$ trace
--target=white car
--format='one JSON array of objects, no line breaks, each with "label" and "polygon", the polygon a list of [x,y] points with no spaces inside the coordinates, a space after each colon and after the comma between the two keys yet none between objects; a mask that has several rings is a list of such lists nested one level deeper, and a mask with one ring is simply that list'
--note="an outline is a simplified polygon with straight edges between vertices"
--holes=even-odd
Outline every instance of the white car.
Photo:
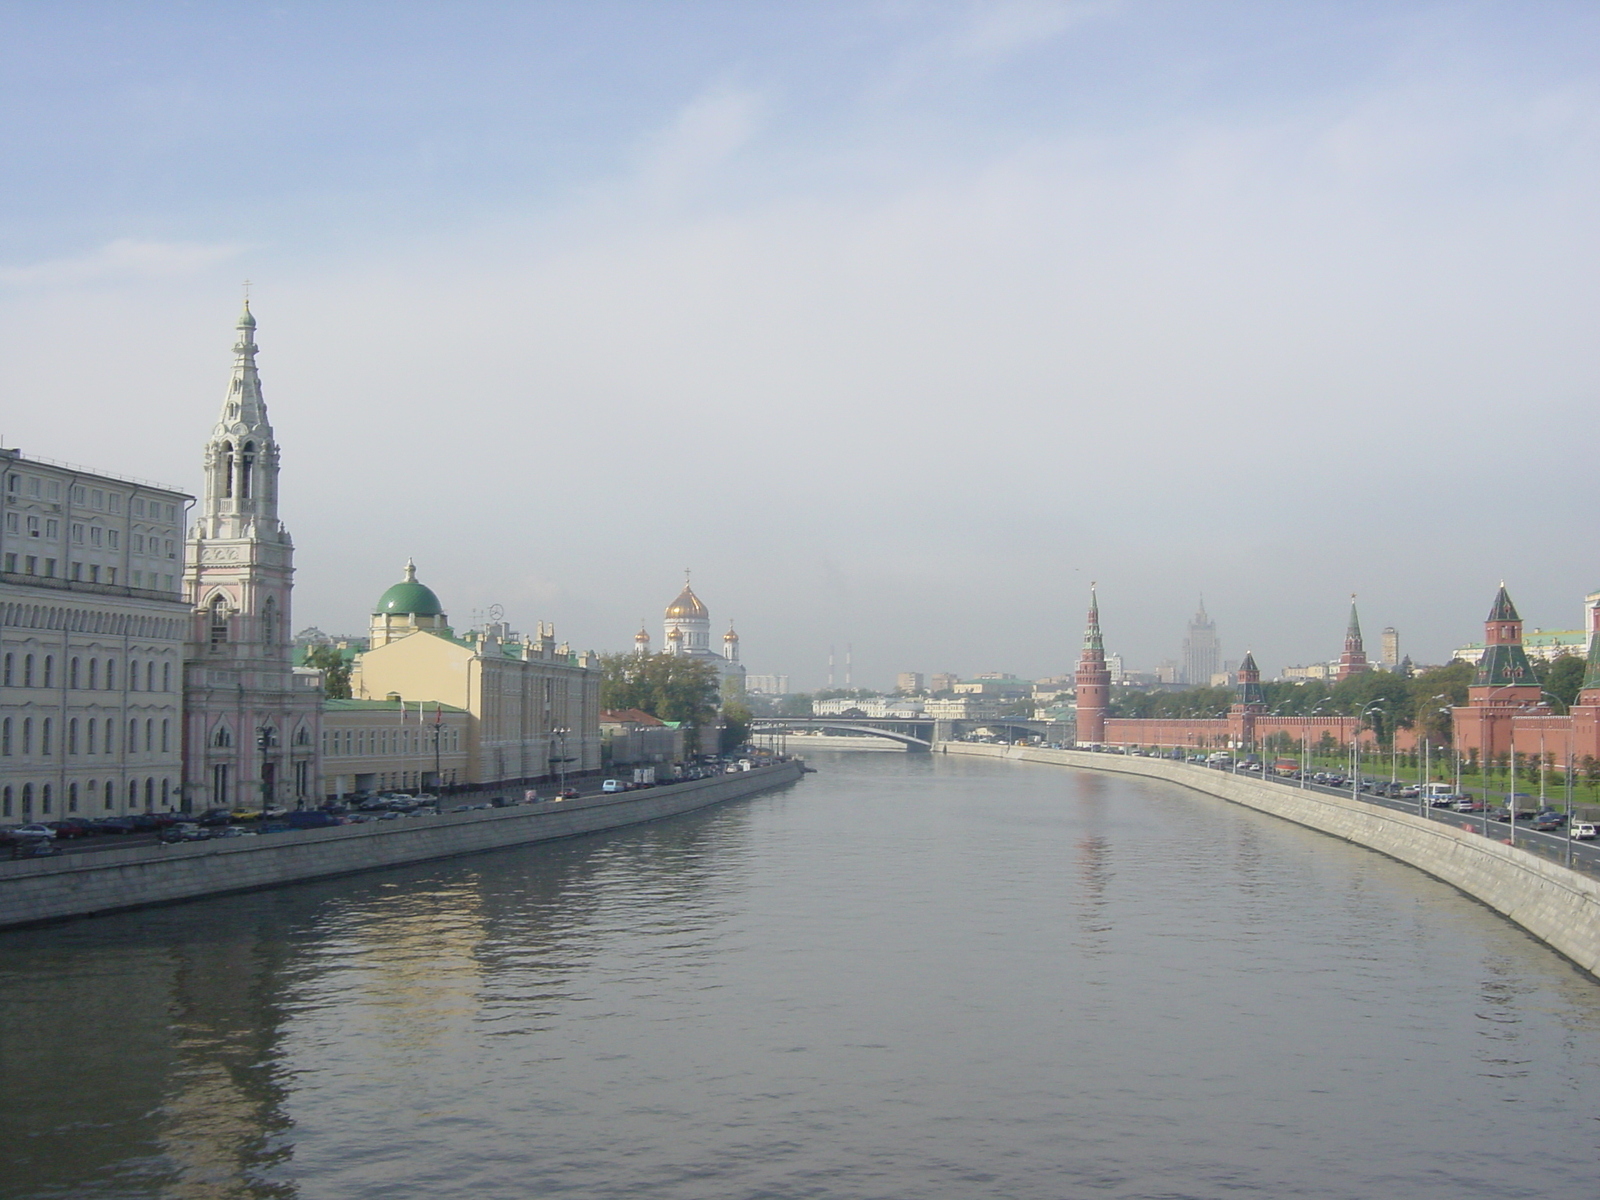
[{"label": "white car", "polygon": [[56,830],[46,825],[38,823],[29,823],[17,827],[11,831],[11,836],[14,840],[37,839],[54,839],[57,835]]},{"label": "white car", "polygon": [[1592,840],[1600,836],[1600,830],[1594,823],[1580,822],[1571,826],[1570,837],[1574,839],[1585,840]]}]

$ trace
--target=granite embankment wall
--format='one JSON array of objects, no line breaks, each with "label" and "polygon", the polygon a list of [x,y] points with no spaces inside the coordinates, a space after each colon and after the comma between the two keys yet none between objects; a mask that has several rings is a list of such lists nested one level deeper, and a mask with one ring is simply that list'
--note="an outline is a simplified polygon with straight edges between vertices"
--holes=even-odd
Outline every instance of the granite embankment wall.
[{"label": "granite embankment wall", "polygon": [[1096,753],[943,742],[942,752],[1077,767],[1164,780],[1238,803],[1374,849],[1443,880],[1499,912],[1592,974],[1600,975],[1600,883],[1523,850],[1458,827],[1340,797],[1292,788],[1183,763]]},{"label": "granite embankment wall", "polygon": [[250,890],[596,832],[659,819],[746,797],[797,781],[804,770],[797,762],[634,792],[502,808],[170,846],[151,845],[0,863],[0,927],[136,908],[218,894]]}]

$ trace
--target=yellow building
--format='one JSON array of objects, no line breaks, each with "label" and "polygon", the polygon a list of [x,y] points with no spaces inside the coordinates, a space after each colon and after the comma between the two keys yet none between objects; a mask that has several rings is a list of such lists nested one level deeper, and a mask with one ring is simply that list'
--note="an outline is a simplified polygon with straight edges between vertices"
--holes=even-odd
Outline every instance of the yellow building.
[{"label": "yellow building", "polygon": [[415,565],[408,562],[404,579],[383,593],[372,616],[370,647],[355,660],[351,679],[352,697],[361,701],[423,702],[430,714],[435,703],[466,713],[459,783],[531,782],[556,775],[564,761],[567,775],[601,769],[599,702],[601,671],[597,655],[576,653],[555,642],[553,628],[541,623],[537,639],[520,636],[501,621],[457,635],[433,590],[417,581]]},{"label": "yellow building", "polygon": [[324,703],[322,729],[322,771],[328,793],[339,798],[357,792],[434,790],[468,781],[471,714],[460,708],[444,704],[393,700],[328,699]]}]

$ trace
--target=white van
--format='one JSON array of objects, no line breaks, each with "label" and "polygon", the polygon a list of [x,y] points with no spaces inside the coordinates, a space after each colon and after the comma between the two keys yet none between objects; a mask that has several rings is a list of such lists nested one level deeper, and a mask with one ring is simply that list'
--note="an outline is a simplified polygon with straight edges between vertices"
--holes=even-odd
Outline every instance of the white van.
[{"label": "white van", "polygon": [[620,781],[616,779],[607,779],[602,782],[602,793],[614,793],[623,792],[625,788],[624,784]]}]

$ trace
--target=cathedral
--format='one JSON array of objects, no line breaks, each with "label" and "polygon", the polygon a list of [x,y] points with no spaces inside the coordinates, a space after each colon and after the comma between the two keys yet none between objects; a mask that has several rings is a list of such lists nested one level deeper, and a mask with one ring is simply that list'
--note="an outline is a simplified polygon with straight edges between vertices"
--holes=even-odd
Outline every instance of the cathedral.
[{"label": "cathedral", "polygon": [[[720,654],[712,648],[711,620],[708,609],[692,589],[686,572],[683,589],[664,611],[664,645],[667,653],[708,662],[718,669],[724,696],[742,694],[745,689],[745,669],[740,660],[739,637],[730,623],[727,631],[722,635],[722,648]],[[642,656],[651,653],[651,639],[647,630],[643,626],[635,637],[635,653]]]}]

